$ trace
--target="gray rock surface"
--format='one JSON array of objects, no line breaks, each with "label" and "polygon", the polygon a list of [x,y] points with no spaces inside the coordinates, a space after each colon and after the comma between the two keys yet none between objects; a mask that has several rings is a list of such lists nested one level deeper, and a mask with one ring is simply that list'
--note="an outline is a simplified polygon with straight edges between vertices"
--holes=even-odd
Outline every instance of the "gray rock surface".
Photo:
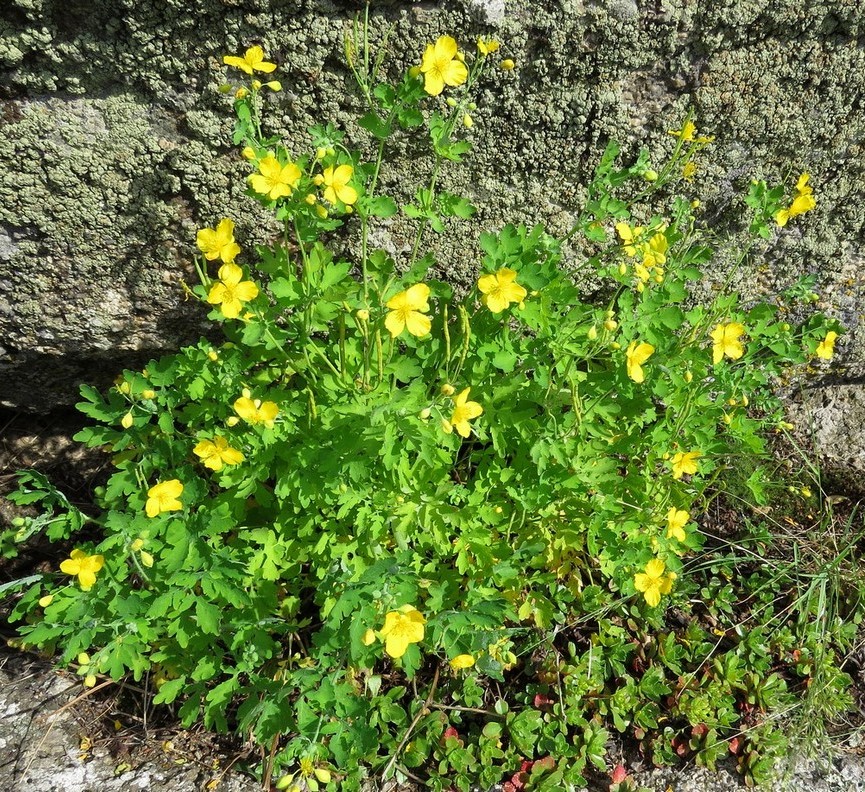
[{"label": "gray rock surface", "polygon": [[[230,102],[216,87],[231,76],[221,64],[221,56],[259,42],[278,63],[284,90],[269,101],[266,124],[300,152],[309,124],[330,120],[345,128],[353,142],[363,139],[353,120],[361,109],[342,59],[342,41],[360,4],[307,0],[204,0],[193,13],[183,0],[7,0],[0,11],[0,293],[0,403],[38,411],[75,400],[79,381],[107,382],[120,369],[196,339],[204,329],[202,308],[183,300],[180,279],[191,280],[195,230],[230,214],[247,251],[268,234],[254,203],[243,196],[245,165],[230,146]],[[811,172],[819,206],[777,239],[767,262],[753,262],[742,272],[741,285],[758,294],[789,284],[799,273],[820,273],[827,294],[852,289],[853,299],[864,302],[861,281],[847,287],[845,269],[861,252],[865,215],[865,116],[855,108],[865,72],[865,11],[855,0],[709,2],[561,2],[463,0],[454,3],[376,2],[371,5],[372,38],[377,42],[392,23],[390,74],[418,61],[426,42],[450,32],[470,51],[478,34],[498,36],[517,70],[493,73],[480,87],[472,135],[477,149],[466,168],[446,169],[441,184],[472,199],[479,207],[478,221],[434,241],[440,273],[458,282],[472,276],[478,257],[476,232],[512,222],[545,222],[555,234],[565,231],[584,197],[583,184],[609,137],[624,140],[626,157],[645,144],[659,157],[674,144],[668,134],[692,106],[700,129],[718,140],[702,162],[692,185],[713,224],[737,234],[741,195],[751,178],[793,181],[801,169]],[[395,163],[383,173],[381,186],[398,197],[424,165],[397,151]],[[400,257],[413,228],[406,218],[395,218],[381,231],[382,243]],[[863,328],[857,324],[845,350],[862,362]],[[579,250],[568,250],[569,263],[579,269]]]}]

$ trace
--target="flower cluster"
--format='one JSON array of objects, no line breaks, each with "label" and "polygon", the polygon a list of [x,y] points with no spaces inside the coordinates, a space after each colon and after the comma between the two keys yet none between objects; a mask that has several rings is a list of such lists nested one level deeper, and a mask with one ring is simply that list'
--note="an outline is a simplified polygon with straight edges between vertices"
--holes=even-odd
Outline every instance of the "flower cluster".
[{"label": "flower cluster", "polygon": [[789,207],[778,210],[775,215],[776,224],[780,227],[784,227],[790,219],[804,213],[812,210],[816,207],[816,203],[811,186],[808,184],[809,178],[809,173],[802,173],[799,178],[795,187],[795,195],[792,202]]}]

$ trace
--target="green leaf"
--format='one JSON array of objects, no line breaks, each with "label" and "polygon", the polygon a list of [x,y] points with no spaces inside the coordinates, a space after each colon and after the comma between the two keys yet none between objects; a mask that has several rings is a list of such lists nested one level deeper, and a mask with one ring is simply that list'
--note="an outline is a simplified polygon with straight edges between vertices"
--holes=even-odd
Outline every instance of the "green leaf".
[{"label": "green leaf", "polygon": [[363,202],[367,213],[370,215],[382,218],[387,218],[396,214],[398,210],[396,202],[389,196],[377,196]]},{"label": "green leaf", "polygon": [[196,602],[195,610],[198,623],[204,633],[215,635],[219,634],[219,628],[221,612],[219,608],[200,598]]},{"label": "green leaf", "polygon": [[370,110],[358,120],[358,125],[367,130],[376,138],[380,140],[386,139],[391,133],[391,128],[374,110]]}]

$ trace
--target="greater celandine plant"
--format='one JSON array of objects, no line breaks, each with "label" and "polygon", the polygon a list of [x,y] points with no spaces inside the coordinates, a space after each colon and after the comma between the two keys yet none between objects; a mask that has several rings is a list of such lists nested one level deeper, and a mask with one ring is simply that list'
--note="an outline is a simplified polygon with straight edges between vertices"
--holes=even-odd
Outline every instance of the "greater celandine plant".
[{"label": "greater celandine plant", "polygon": [[[283,231],[270,245],[251,250],[236,239],[232,218],[218,218],[197,234],[199,284],[189,289],[225,332],[222,344],[202,342],[122,375],[107,394],[84,386],[81,410],[97,422],[77,439],[110,452],[115,470],[98,496],[98,516],[84,516],[36,473],[23,474],[18,502],[42,502],[44,514],[23,520],[3,542],[7,555],[39,529],[73,549],[57,570],[29,578],[13,610],[23,644],[59,652],[61,664],[78,661],[90,686],[100,677],[144,679],[156,689],[155,703],[177,704],[182,722],[248,733],[265,748],[265,783],[282,771],[277,787],[358,789],[365,775],[423,776],[435,790],[497,781],[553,789],[581,783],[587,763],[605,769],[605,725],[641,730],[663,760],[676,738],[710,719],[667,699],[677,675],[658,661],[645,661],[642,676],[623,665],[634,635],[658,631],[670,602],[686,609],[696,587],[683,576],[683,561],[704,545],[696,520],[710,485],[752,458],[749,486],[762,498],[764,435],[784,418],[770,387],[777,375],[816,356],[829,358],[841,327],[819,315],[791,328],[768,303],[744,309],[736,295],[720,291],[709,305],[693,305],[687,288],[714,254],[695,214],[698,204],[672,190],[711,139],[698,136],[690,117],[681,124],[670,161],[654,170],[644,150],[634,164],[621,168],[612,142],[597,167],[585,205],[566,239],[581,236],[608,287],[603,305],[586,302],[562,261],[562,242],[537,227],[509,226],[480,233],[476,285],[463,296],[426,273],[435,262],[424,241],[476,212],[470,201],[443,188],[444,175],[471,151],[472,88],[514,69],[493,39],[480,38],[472,55],[448,35],[427,46],[420,64],[390,84],[361,24],[346,41],[347,60],[368,106],[357,142],[327,122],[310,128],[308,151],[292,151],[265,131],[261,94],[282,89],[260,46],[224,60],[246,80],[234,88],[235,142],[249,164],[248,195],[274,214]],[[380,191],[379,176],[394,137],[428,138],[432,165],[429,179],[404,206]],[[815,205],[804,173],[793,198],[755,182],[746,198],[755,241]],[[370,243],[375,223],[400,212],[417,223],[411,256],[398,260]],[[360,244],[350,255],[337,256],[332,241],[343,226],[355,226]],[[710,708],[721,736],[739,721]],[[660,707],[678,731],[662,736]]]}]

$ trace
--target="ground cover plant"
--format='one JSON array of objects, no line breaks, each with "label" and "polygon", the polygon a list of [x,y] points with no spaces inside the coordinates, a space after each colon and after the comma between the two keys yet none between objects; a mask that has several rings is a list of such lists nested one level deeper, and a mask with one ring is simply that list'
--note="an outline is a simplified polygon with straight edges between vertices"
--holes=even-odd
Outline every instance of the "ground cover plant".
[{"label": "ground cover plant", "polygon": [[[447,34],[426,46],[416,67],[388,83],[383,51],[371,52],[365,23],[356,24],[345,53],[366,105],[355,139],[326,122],[310,128],[308,151],[290,151],[267,131],[262,95],[282,88],[260,46],[230,57],[236,144],[249,164],[248,195],[273,213],[282,230],[270,245],[249,250],[227,216],[197,233],[199,283],[187,288],[225,333],[223,343],[202,342],[122,375],[106,394],[84,386],[80,409],[94,421],[77,439],[112,453],[113,472],[92,515],[81,512],[38,473],[23,473],[15,501],[41,508],[1,536],[7,557],[40,532],[71,550],[55,570],[19,581],[12,611],[22,644],[54,652],[92,687],[101,678],[143,682],[186,723],[250,735],[261,748],[261,781],[278,789],[360,789],[368,779],[415,779],[438,791],[504,782],[504,789],[571,789],[615,767],[611,735],[623,734],[652,762],[693,758],[707,766],[732,753],[749,782],[765,780],[787,740],[778,717],[818,680],[827,719],[845,711],[851,701],[840,658],[854,637],[841,618],[859,609],[855,590],[814,628],[812,597],[794,598],[802,568],[755,563],[773,542],[765,522],[753,521],[737,549],[701,531],[696,521],[720,495],[766,507],[776,485],[766,438],[786,425],[772,385],[817,358],[829,359],[842,327],[821,315],[791,325],[775,304],[746,305],[722,283],[709,303],[695,303],[689,290],[725,244],[699,223],[699,202],[682,194],[695,161],[711,143],[688,117],[673,125],[674,151],[661,165],[646,152],[625,165],[612,141],[598,165],[575,223],[563,239],[517,224],[480,232],[477,280],[467,292],[430,277],[429,237],[473,216],[471,201],[442,187],[447,172],[470,154],[474,87],[514,69],[496,40],[481,38],[466,52]],[[753,182],[740,204],[752,240],[740,262],[816,202],[806,173],[790,189]],[[379,191],[381,167],[398,136],[427,143],[432,171],[408,204]],[[410,254],[399,258],[371,245],[375,226],[400,212],[417,223]],[[600,299],[585,300],[561,245],[577,239],[605,286]],[[786,304],[807,304],[814,284],[800,281],[782,295]],[[623,791],[631,782],[619,768],[611,780]]]}]

